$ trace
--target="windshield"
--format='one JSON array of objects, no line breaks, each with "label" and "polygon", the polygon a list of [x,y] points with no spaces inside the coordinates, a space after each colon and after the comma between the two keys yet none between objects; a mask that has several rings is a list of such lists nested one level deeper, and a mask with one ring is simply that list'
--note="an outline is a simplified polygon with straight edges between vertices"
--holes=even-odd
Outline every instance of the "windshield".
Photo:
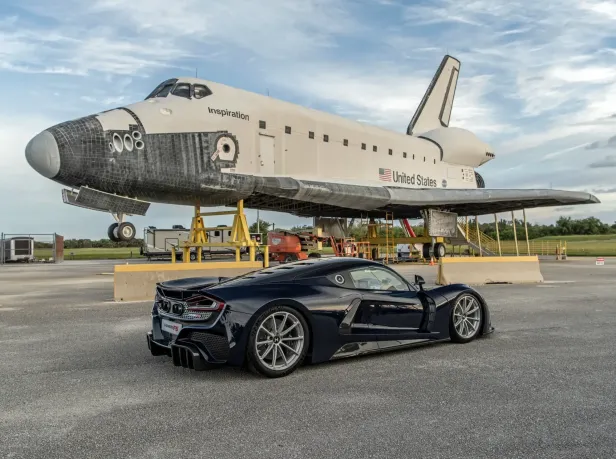
[{"label": "windshield", "polygon": [[176,84],[171,93],[176,96],[183,97],[189,99],[190,99],[191,95],[191,85],[187,83],[180,83]]},{"label": "windshield", "polygon": [[202,84],[196,84],[192,85],[186,82],[178,82],[178,79],[171,79],[165,81],[157,86],[146,98],[146,100],[156,97],[166,97],[170,94],[176,96],[190,99],[194,96],[194,99],[201,99],[212,94],[212,91],[206,86]]},{"label": "windshield", "polygon": [[156,87],[146,98],[146,100],[155,97],[166,97],[171,89],[178,80],[176,79],[171,79],[163,82]]}]

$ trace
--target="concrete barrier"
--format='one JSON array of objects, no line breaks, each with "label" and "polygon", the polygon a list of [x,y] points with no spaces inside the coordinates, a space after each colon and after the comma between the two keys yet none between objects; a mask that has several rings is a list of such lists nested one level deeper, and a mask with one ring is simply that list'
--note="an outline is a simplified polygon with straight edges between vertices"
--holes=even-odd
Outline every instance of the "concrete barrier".
[{"label": "concrete barrier", "polygon": [[154,299],[156,283],[176,279],[192,277],[205,277],[212,276],[233,277],[263,268],[263,262],[209,262],[205,263],[144,264],[122,264],[114,266],[114,301],[145,301]]},{"label": "concrete barrier", "polygon": [[491,256],[487,257],[477,257],[463,258],[443,257],[439,261],[437,284],[446,285],[457,283],[462,283],[470,285],[482,285],[496,283],[520,284],[529,283],[540,283],[544,281],[540,269],[538,256],[510,256],[500,257]]}]

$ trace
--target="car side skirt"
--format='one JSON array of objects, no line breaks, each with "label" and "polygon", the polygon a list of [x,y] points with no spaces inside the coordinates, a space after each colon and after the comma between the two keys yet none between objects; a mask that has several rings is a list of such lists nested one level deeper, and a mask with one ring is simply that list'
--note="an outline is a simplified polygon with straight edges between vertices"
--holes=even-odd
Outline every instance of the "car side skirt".
[{"label": "car side skirt", "polygon": [[347,343],[340,347],[329,360],[335,360],[369,354],[383,353],[385,352],[409,348],[422,344],[439,342],[449,340],[448,336],[447,338],[431,339],[419,339],[397,340]]}]

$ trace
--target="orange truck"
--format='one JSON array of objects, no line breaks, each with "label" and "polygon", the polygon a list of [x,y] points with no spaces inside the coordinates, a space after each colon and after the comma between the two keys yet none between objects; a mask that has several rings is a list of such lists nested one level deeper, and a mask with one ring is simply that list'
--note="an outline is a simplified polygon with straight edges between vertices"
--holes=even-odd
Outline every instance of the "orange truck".
[{"label": "orange truck", "polygon": [[270,257],[271,261],[277,261],[281,263],[303,260],[313,257],[320,257],[321,253],[315,252],[309,253],[309,250],[315,246],[317,242],[327,239],[318,237],[310,233],[295,233],[284,231],[278,231],[276,232],[268,232],[267,237],[267,244],[269,248]]}]

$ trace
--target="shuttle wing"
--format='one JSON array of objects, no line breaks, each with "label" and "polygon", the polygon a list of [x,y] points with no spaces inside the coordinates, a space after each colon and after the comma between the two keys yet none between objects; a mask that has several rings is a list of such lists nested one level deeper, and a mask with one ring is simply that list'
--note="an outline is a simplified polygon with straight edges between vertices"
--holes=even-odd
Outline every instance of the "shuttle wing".
[{"label": "shuttle wing", "polygon": [[437,209],[454,212],[461,216],[469,216],[490,214],[542,207],[564,206],[601,203],[594,195],[588,193],[545,189],[484,189],[409,188],[390,186],[367,186],[296,179],[289,177],[251,177],[255,179],[253,190],[243,199],[246,207],[257,208],[291,213],[300,216],[332,216],[354,218],[359,218],[368,214],[377,218],[384,218],[386,212],[393,212],[395,218],[422,218],[421,211],[428,209]]}]

